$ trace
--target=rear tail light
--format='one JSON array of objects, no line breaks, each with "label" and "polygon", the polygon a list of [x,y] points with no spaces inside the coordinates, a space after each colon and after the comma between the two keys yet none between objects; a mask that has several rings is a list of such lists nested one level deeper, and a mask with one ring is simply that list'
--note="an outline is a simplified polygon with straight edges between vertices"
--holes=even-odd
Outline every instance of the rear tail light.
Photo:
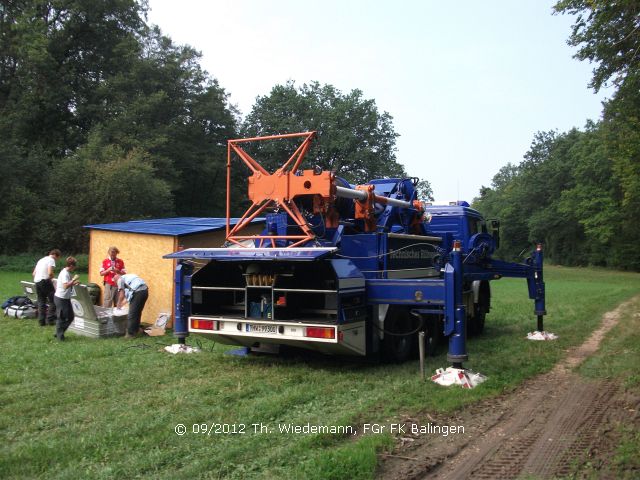
[{"label": "rear tail light", "polygon": [[330,327],[306,327],[305,337],[331,339],[335,339],[335,329]]},{"label": "rear tail light", "polygon": [[217,330],[217,322],[213,320],[195,319],[191,319],[191,329],[208,330]]}]

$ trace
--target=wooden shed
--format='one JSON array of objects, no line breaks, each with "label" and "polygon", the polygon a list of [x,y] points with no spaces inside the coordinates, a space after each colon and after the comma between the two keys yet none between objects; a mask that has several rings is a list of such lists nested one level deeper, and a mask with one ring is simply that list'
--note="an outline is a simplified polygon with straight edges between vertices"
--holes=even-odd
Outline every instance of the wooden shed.
[{"label": "wooden shed", "polygon": [[[175,218],[133,221],[118,223],[86,225],[90,232],[89,255],[89,281],[102,286],[103,282],[100,272],[102,262],[107,256],[109,246],[116,246],[120,251],[119,257],[124,261],[127,273],[135,273],[145,280],[149,287],[149,298],[143,312],[142,323],[153,324],[161,312],[171,313],[171,327],[174,316],[174,284],[173,280],[175,261],[161,258],[166,254],[176,251],[180,248],[194,248],[221,247],[225,241],[226,229],[226,218],[179,217]],[[261,218],[244,230],[249,235],[259,233],[265,225]],[[233,226],[240,219],[232,219]]]}]

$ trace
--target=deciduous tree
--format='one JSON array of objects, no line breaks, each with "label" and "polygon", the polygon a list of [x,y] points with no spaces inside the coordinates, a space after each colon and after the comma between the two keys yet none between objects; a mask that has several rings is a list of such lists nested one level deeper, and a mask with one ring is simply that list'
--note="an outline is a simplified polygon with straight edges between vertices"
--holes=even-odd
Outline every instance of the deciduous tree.
[{"label": "deciduous tree", "polygon": [[[307,165],[317,165],[325,170],[331,170],[352,183],[364,183],[373,178],[405,176],[404,168],[396,159],[396,139],[398,135],[393,128],[392,117],[386,112],[379,112],[374,100],[364,98],[363,93],[357,89],[345,94],[331,85],[320,85],[317,81],[297,87],[293,81],[274,87],[269,95],[258,98],[242,127],[243,135],[249,137],[317,130],[318,136],[307,156]],[[280,141],[253,145],[253,151],[272,171],[293,153],[295,142]]]}]

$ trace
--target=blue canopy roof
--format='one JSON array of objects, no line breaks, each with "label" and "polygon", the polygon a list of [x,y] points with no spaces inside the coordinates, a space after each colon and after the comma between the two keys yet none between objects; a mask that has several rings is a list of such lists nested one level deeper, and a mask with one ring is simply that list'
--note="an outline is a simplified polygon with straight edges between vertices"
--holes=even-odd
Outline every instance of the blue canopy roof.
[{"label": "blue canopy roof", "polygon": [[[202,217],[176,217],[174,218],[135,220],[126,222],[102,224],[86,225],[83,227],[91,229],[123,232],[175,236],[179,236],[221,230],[226,227],[226,218]],[[231,218],[231,225],[235,225],[241,219],[237,218]],[[252,223],[264,222],[264,218],[255,218]]]}]

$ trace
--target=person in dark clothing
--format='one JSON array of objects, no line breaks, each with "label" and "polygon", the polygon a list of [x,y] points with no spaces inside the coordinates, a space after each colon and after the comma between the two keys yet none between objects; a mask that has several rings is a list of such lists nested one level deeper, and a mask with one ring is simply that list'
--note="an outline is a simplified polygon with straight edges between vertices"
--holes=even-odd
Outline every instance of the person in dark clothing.
[{"label": "person in dark clothing", "polygon": [[114,279],[118,287],[119,296],[118,299],[118,308],[122,308],[125,302],[129,302],[128,323],[127,332],[124,338],[132,338],[141,334],[140,329],[141,314],[148,298],[148,287],[143,279],[134,274],[126,274],[124,275],[115,275]]},{"label": "person in dark clothing", "polygon": [[41,326],[50,325],[54,325],[56,320],[56,313],[54,301],[54,294],[55,290],[52,279],[54,278],[54,271],[56,264],[56,260],[60,257],[61,253],[59,249],[52,249],[49,254],[38,261],[33,271],[33,277],[37,295],[38,318]]}]

